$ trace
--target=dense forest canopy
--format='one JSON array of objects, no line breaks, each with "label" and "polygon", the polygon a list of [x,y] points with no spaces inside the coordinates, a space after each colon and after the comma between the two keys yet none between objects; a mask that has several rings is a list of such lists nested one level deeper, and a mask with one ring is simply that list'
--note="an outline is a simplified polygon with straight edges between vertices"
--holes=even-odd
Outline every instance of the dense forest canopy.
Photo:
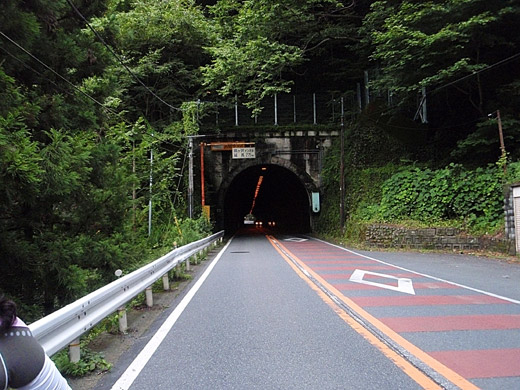
[{"label": "dense forest canopy", "polygon": [[[519,159],[520,39],[516,29],[520,21],[520,6],[517,1],[453,0],[418,1],[254,0],[224,0],[204,1],[182,0],[13,0],[0,3],[0,253],[1,259],[0,288],[23,303],[24,310],[38,317],[112,279],[114,268],[129,270],[141,263],[152,248],[184,242],[209,228],[186,218],[185,176],[186,136],[197,133],[205,102],[231,102],[236,96],[257,114],[263,109],[263,101],[277,93],[304,93],[325,92],[331,95],[355,97],[358,90],[370,91],[360,116],[354,97],[349,111],[356,113],[354,128],[365,129],[354,133],[348,152],[354,167],[380,165],[406,158],[436,167],[453,162],[471,167],[484,166],[500,158],[496,116],[487,116],[500,110],[506,148],[510,162]],[[148,206],[153,199],[153,229],[148,231]],[[385,156],[375,139],[389,138]],[[428,120],[418,115],[424,105]]]}]

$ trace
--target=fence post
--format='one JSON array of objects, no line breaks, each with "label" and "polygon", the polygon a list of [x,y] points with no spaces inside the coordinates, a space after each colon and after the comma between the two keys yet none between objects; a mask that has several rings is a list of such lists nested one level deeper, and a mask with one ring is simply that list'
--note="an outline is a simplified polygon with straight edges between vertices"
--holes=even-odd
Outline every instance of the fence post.
[{"label": "fence post", "polygon": [[169,282],[169,278],[168,273],[167,273],[163,275],[162,279],[163,283],[163,287],[164,291],[168,291],[170,289]]},{"label": "fence post", "polygon": [[80,339],[78,338],[74,340],[69,345],[69,360],[73,363],[78,363],[80,359]]},{"label": "fence post", "polygon": [[369,75],[368,71],[364,71],[364,75],[365,93],[365,106],[369,106],[367,105],[370,103],[370,99],[369,80]]},{"label": "fence post", "polygon": [[316,93],[313,93],[313,124],[316,125],[317,123],[317,117],[316,100]]},{"label": "fence post", "polygon": [[356,86],[356,93],[358,109],[359,112],[362,112],[362,102],[361,91],[361,87],[360,83],[357,83]]},{"label": "fence post", "polygon": [[297,122],[296,109],[296,97],[297,96],[293,95],[293,123],[296,123]]},{"label": "fence post", "polygon": [[215,101],[216,112],[215,117],[216,126],[218,129],[219,123],[219,115],[218,100]]},{"label": "fence post", "polygon": [[238,98],[236,94],[235,97],[235,126],[237,126],[239,125],[238,112]]},{"label": "fence post", "polygon": [[146,288],[145,292],[146,298],[146,305],[149,307],[153,307],[153,297],[152,288],[151,286],[147,288]]},{"label": "fence post", "polygon": [[119,331],[122,333],[126,333],[127,329],[128,329],[127,314],[125,306],[118,309],[118,311]]},{"label": "fence post", "polygon": [[278,124],[278,114],[277,97],[277,93],[275,93],[274,96],[274,117],[275,115],[274,121],[274,125],[277,126]]}]

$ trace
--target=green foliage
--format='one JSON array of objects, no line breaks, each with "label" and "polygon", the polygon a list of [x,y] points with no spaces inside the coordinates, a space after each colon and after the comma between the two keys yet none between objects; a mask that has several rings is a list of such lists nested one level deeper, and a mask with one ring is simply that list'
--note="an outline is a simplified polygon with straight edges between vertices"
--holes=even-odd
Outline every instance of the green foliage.
[{"label": "green foliage", "polygon": [[[191,100],[200,87],[200,65],[205,62],[206,56],[202,48],[207,42],[208,26],[202,12],[192,0],[158,2],[154,0],[138,0],[122,6],[121,2],[110,3],[109,12],[101,18],[94,20],[93,24],[124,56],[126,65],[134,75],[129,74],[126,69],[119,65],[108,70],[106,75],[117,80],[118,96],[125,102],[133,121],[143,114],[154,127],[164,128],[168,126],[172,120],[179,120],[181,112],[177,110],[173,111],[164,102],[178,109],[183,102]],[[155,94],[161,98],[162,102],[151,94],[133,75],[137,76],[146,86],[152,87]]]},{"label": "green foliage", "polygon": [[469,171],[460,166],[452,164],[446,168],[434,171],[427,169],[413,168],[397,173],[385,182],[382,188],[382,194],[379,215],[384,220],[393,220],[410,219],[435,224],[442,220],[454,220],[463,221],[467,227],[478,231],[494,230],[502,224],[503,189],[500,170],[495,166]]},{"label": "green foliage", "polygon": [[[105,137],[98,132],[49,128],[36,131],[31,127],[41,111],[39,105],[26,103],[27,96],[11,77],[0,71],[0,78],[5,98],[0,117],[0,183],[5,196],[0,197],[0,209],[4,217],[0,219],[0,233],[1,261],[7,271],[0,274],[1,291],[10,292],[19,304],[21,316],[29,322],[113,280],[113,270],[120,268],[126,272],[151,259],[148,254],[149,248],[159,245],[171,250],[173,240],[161,241],[178,230],[173,221],[174,209],[172,187],[179,182],[178,154],[175,149],[165,149],[162,145],[179,139],[179,127],[172,126],[163,133],[153,136],[149,125],[141,120],[131,127],[120,123],[104,129]],[[148,240],[146,232],[150,169],[148,154],[151,148],[156,149],[152,173],[155,178],[153,187],[154,231],[160,233]],[[193,233],[185,232],[188,238]]]},{"label": "green foliage", "polygon": [[[366,219],[376,214],[381,196],[381,184],[399,169],[398,161],[412,155],[406,146],[399,143],[393,135],[379,127],[371,117],[371,113],[365,113],[358,122],[349,124],[345,131],[345,165],[344,169],[345,179],[345,215],[348,220]],[[341,222],[339,218],[340,192],[340,141],[336,140],[325,156],[322,172],[322,186],[326,195],[322,201],[322,210],[316,225],[317,230],[321,232],[333,232],[338,230]]]},{"label": "green foliage", "polygon": [[[451,157],[457,161],[463,161],[467,164],[480,165],[484,162],[490,162],[498,160],[501,155],[498,126],[497,121],[486,119],[477,124],[476,131],[468,135],[466,138],[459,141],[456,148],[451,151]],[[512,118],[509,114],[502,122],[504,141],[510,160],[516,160],[520,158],[519,152],[515,146],[520,144],[520,132],[516,129],[520,128],[520,120]]]},{"label": "green foliage", "polygon": [[[487,121],[487,114],[498,109],[502,110],[504,126],[510,127],[504,134],[508,139],[505,149],[514,153],[513,159],[518,158],[518,113],[516,109],[518,94],[518,64],[515,58],[520,46],[518,34],[512,33],[520,15],[520,8],[517,2],[510,0],[495,2],[480,0],[437,0],[433,1],[384,0],[371,2],[370,11],[364,19],[361,31],[366,50],[373,62],[370,83],[373,97],[392,95],[392,102],[385,108],[387,112],[405,114],[408,118],[417,120],[418,102],[423,86],[426,92],[426,102],[431,142],[441,166],[453,162],[482,166],[497,160],[499,155],[496,121]],[[414,128],[410,124],[401,127]]]},{"label": "green foliage", "polygon": [[[385,74],[378,82],[397,92],[415,92],[422,86],[437,85],[459,76],[477,71],[486,66],[478,52],[499,43],[503,44],[496,35],[501,19],[514,12],[513,8],[498,3],[492,6],[487,1],[479,0],[411,2],[406,0],[397,2],[391,1],[376,1],[372,3],[370,12],[365,19],[365,26],[368,32],[367,36],[373,46],[372,58],[381,62]],[[473,82],[479,80],[474,77]]]},{"label": "green foliage", "polygon": [[[378,66],[377,78],[371,73],[370,97],[380,101],[391,90],[394,101],[390,106],[374,100],[346,131],[345,150],[346,213],[349,221],[414,218],[423,221],[461,220],[476,229],[498,225],[498,195],[501,182],[520,181],[518,161],[520,85],[516,62],[510,61],[451,85],[458,78],[467,76],[518,52],[519,40],[516,28],[520,7],[512,0],[491,3],[483,0],[387,1],[341,3],[335,0],[290,0],[283,2],[222,0],[211,2],[141,0],[79,1],[76,6],[100,36],[95,34],[65,0],[24,1],[1,1],[0,23],[2,32],[19,44],[0,36],[0,260],[3,266],[0,288],[16,297],[25,320],[31,321],[113,280],[115,268],[128,272],[155,256],[208,234],[212,228],[205,219],[186,219],[186,177],[182,171],[187,135],[198,134],[200,119],[212,110],[205,100],[231,100],[236,94],[258,113],[264,97],[293,89],[305,91],[348,89],[362,79],[362,70]],[[330,232],[338,228],[339,146],[335,143],[326,157],[322,177],[324,195],[319,228]],[[497,121],[480,119],[500,107],[507,155],[495,167],[477,168],[499,159]],[[412,119],[417,109],[417,91],[427,86],[430,124],[419,127]],[[415,161],[422,169],[410,168],[393,176],[405,160]],[[152,210],[152,233],[148,236],[148,215]],[[452,160],[462,164],[434,170]],[[433,93],[438,86],[449,85],[441,93]],[[361,234],[362,227],[351,233]]]},{"label": "green foliage", "polygon": [[356,169],[348,172],[346,176],[346,195],[345,204],[350,218],[365,220],[369,220],[373,219],[378,215],[380,202],[382,197],[381,188],[383,184],[387,180],[401,168],[397,165],[390,163],[383,166],[361,169]]},{"label": "green foliage", "polygon": [[518,161],[507,164],[507,169],[505,181],[506,181],[506,184],[515,184],[520,183],[520,161]]},{"label": "green foliage", "polygon": [[288,92],[291,83],[280,79],[279,75],[283,69],[296,64],[301,60],[301,54],[298,49],[287,45],[269,41],[263,36],[246,43],[242,46],[237,46],[236,41],[225,42],[218,47],[211,47],[210,52],[214,59],[213,65],[204,68],[204,75],[210,88],[217,89],[222,96],[233,96],[238,93],[246,95],[246,106],[253,109],[253,114],[258,114],[262,108],[260,104],[265,97],[272,96],[276,93]]},{"label": "green foliage", "polygon": [[[210,7],[210,11],[213,18],[212,29],[212,41],[207,50],[211,56],[211,63],[203,67],[204,84],[224,97],[233,97],[236,93],[246,101],[246,106],[253,109],[253,116],[262,110],[262,99],[275,93],[288,92],[294,82],[285,76],[299,66],[304,66],[313,56],[326,55],[327,49],[344,51],[344,41],[334,46],[332,42],[341,41],[351,33],[351,9],[334,0],[314,0],[277,2],[250,0],[245,1],[223,0]],[[343,23],[336,23],[334,16],[342,18]],[[318,60],[320,70],[323,75],[323,63]]]},{"label": "green foliage", "polygon": [[76,363],[70,361],[67,351],[63,350],[54,356],[53,359],[59,371],[66,376],[75,377],[81,377],[86,375],[95,371],[109,371],[113,365],[106,361],[102,353],[92,351],[86,348],[82,348],[80,361]]}]

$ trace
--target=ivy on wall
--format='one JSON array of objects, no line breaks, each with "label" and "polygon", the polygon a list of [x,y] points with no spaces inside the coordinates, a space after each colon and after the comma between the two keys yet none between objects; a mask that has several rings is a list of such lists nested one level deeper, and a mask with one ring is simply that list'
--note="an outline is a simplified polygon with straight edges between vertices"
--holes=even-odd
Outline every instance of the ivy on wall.
[{"label": "ivy on wall", "polygon": [[498,167],[494,165],[467,171],[462,165],[451,164],[444,168],[436,170],[413,168],[405,170],[394,175],[383,184],[381,201],[377,215],[384,220],[391,220],[410,219],[422,222],[435,223],[444,220],[455,220],[464,222],[464,225],[477,230],[495,229],[503,223],[503,197],[502,174]]}]

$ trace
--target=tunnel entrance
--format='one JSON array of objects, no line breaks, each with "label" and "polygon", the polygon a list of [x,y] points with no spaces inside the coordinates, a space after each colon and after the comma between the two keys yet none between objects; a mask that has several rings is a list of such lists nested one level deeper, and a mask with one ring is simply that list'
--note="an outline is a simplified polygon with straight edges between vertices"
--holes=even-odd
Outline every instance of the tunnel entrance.
[{"label": "tunnel entrance", "polygon": [[262,164],[247,168],[238,174],[233,180],[226,191],[224,203],[224,229],[231,234],[244,226],[244,217],[251,212],[255,217],[257,222],[262,222],[263,226],[287,232],[300,233],[310,232],[310,212],[309,197],[301,180],[290,170],[277,165],[269,164]]}]

